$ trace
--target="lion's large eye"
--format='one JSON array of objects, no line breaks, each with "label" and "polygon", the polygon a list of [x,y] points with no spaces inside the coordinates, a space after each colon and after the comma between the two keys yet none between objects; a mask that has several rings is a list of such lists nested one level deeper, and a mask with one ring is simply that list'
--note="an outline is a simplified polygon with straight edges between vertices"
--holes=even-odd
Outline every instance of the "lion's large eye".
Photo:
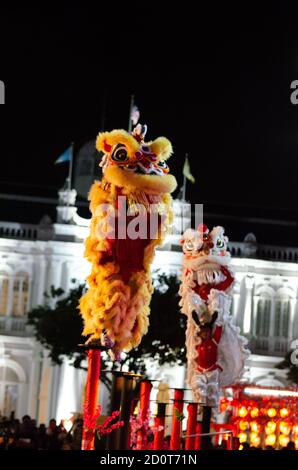
[{"label": "lion's large eye", "polygon": [[216,243],[216,247],[220,249],[224,248],[225,244],[223,240],[220,238],[218,238]]},{"label": "lion's large eye", "polygon": [[129,159],[127,152],[127,150],[125,146],[121,144],[118,144],[118,145],[113,152],[111,157],[115,162],[119,162],[120,163],[128,161]]},{"label": "lion's large eye", "polygon": [[191,241],[187,241],[185,244],[185,249],[189,251],[192,251],[194,248],[194,246],[192,242]]},{"label": "lion's large eye", "polygon": [[165,161],[161,160],[158,162],[158,167],[160,167],[162,169],[168,169],[168,166]]}]

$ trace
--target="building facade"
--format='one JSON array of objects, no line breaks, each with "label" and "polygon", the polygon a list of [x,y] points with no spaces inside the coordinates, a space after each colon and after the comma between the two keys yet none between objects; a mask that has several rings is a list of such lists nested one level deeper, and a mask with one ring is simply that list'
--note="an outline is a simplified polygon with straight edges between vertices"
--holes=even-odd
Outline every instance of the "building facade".
[{"label": "building facade", "polygon": [[[84,249],[83,242],[88,232],[88,220],[79,217],[75,205],[76,191],[60,190],[56,224],[45,216],[38,225],[0,222],[0,414],[8,416],[13,410],[18,418],[28,413],[39,422],[46,422],[53,417],[60,419],[71,413],[80,412],[85,380],[85,372],[75,369],[66,362],[61,366],[53,366],[46,351],[34,338],[31,327],[27,325],[27,312],[34,307],[52,301],[45,298],[44,293],[49,291],[51,286],[60,287],[66,292],[71,288],[72,281],[79,283],[84,281],[91,268],[83,256]],[[275,367],[289,349],[292,341],[298,337],[298,249],[259,245],[252,233],[241,242],[231,242],[232,265],[236,279],[232,307],[233,319],[248,339],[252,353],[244,375],[245,380],[255,384],[267,386],[283,386],[287,384],[286,372]],[[179,231],[190,226],[190,218],[181,216],[183,209],[182,202],[175,200],[174,204],[175,220],[173,234],[168,237],[164,246],[157,250],[153,268],[168,272],[180,273],[182,258],[179,243]],[[185,374],[184,367],[170,368],[152,368],[153,378],[168,381],[171,386],[183,386]],[[103,389],[101,400],[106,401]]]}]

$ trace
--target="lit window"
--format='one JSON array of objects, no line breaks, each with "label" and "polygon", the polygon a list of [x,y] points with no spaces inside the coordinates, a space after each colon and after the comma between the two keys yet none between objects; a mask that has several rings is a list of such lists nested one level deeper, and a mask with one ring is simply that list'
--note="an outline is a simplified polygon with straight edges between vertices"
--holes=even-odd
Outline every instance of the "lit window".
[{"label": "lit window", "polygon": [[270,322],[271,302],[271,298],[267,297],[264,296],[259,299],[257,306],[256,330],[256,334],[260,336],[268,336],[269,334]]},{"label": "lit window", "polygon": [[288,336],[288,331],[290,316],[290,300],[287,298],[281,298],[277,300],[276,299],[274,316],[275,320],[275,324],[274,333],[276,337],[282,337],[287,338]]},{"label": "lit window", "polygon": [[6,315],[7,311],[8,297],[9,277],[7,273],[5,272],[0,272],[0,314],[1,316]]},{"label": "lit window", "polygon": [[13,307],[12,312],[13,316],[22,316],[26,314],[28,310],[28,302],[29,282],[28,273],[18,273],[15,278],[13,288]]}]

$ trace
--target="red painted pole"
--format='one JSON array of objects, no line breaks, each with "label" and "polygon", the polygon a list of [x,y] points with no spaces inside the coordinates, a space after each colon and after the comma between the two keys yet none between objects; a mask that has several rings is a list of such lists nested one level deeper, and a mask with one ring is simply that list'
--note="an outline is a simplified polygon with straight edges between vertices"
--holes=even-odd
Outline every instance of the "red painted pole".
[{"label": "red painted pole", "polygon": [[181,444],[180,440],[181,436],[181,421],[177,415],[177,414],[181,415],[183,411],[183,401],[184,391],[180,389],[175,389],[174,394],[173,412],[172,417],[172,429],[170,443],[170,450],[180,450]]},{"label": "red painted pole", "polygon": [[195,439],[195,450],[200,450],[201,444],[201,436],[199,435],[202,431],[202,427],[201,423],[197,423],[196,426],[196,433],[197,435]]},{"label": "red painted pole", "polygon": [[[140,384],[140,416],[143,423],[148,419],[150,404],[150,396],[152,385],[150,381],[142,381]],[[141,429],[137,435],[137,443],[136,450],[145,450],[147,443],[147,434],[145,430]]]},{"label": "red painted pole", "polygon": [[[88,351],[88,369],[86,385],[85,391],[84,412],[84,424],[85,421],[94,417],[97,406],[98,396],[98,387],[100,372],[100,365],[101,351],[97,349],[93,349]],[[94,430],[87,430],[84,425],[83,429],[82,442],[81,450],[94,450]]]},{"label": "red painted pole", "polygon": [[[158,403],[157,415],[156,416],[154,422],[155,431],[154,435],[153,450],[163,450],[164,446],[165,423],[166,404],[167,403]],[[159,430],[158,431],[159,428],[163,428]]]},{"label": "red painted pole", "polygon": [[198,404],[196,403],[189,403],[187,407],[188,413],[188,418],[187,425],[185,446],[185,450],[194,450],[195,448],[195,436],[191,437],[188,436],[196,434],[197,416]]}]

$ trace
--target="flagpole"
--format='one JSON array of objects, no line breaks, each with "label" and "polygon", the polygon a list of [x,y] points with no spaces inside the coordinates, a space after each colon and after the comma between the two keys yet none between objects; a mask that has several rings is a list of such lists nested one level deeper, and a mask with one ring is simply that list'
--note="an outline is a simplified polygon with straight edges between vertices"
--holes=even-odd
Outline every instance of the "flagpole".
[{"label": "flagpole", "polygon": [[74,144],[75,143],[71,142],[71,150],[69,166],[69,172],[67,180],[68,182],[68,190],[71,190],[72,177],[73,163],[73,152]]},{"label": "flagpole", "polygon": [[134,96],[132,93],[131,98],[130,105],[129,118],[128,131],[131,132],[132,130],[132,120],[131,118],[132,112],[134,105]]},{"label": "flagpole", "polygon": [[[186,183],[187,183],[185,174],[183,174],[183,191],[182,196],[184,203],[186,200]],[[186,153],[185,156],[185,160],[188,159],[188,153]]]},{"label": "flagpole", "polygon": [[187,177],[183,176],[183,185],[182,190],[183,188],[182,197],[183,202],[185,202],[186,198],[185,200],[186,194],[186,178]]}]

